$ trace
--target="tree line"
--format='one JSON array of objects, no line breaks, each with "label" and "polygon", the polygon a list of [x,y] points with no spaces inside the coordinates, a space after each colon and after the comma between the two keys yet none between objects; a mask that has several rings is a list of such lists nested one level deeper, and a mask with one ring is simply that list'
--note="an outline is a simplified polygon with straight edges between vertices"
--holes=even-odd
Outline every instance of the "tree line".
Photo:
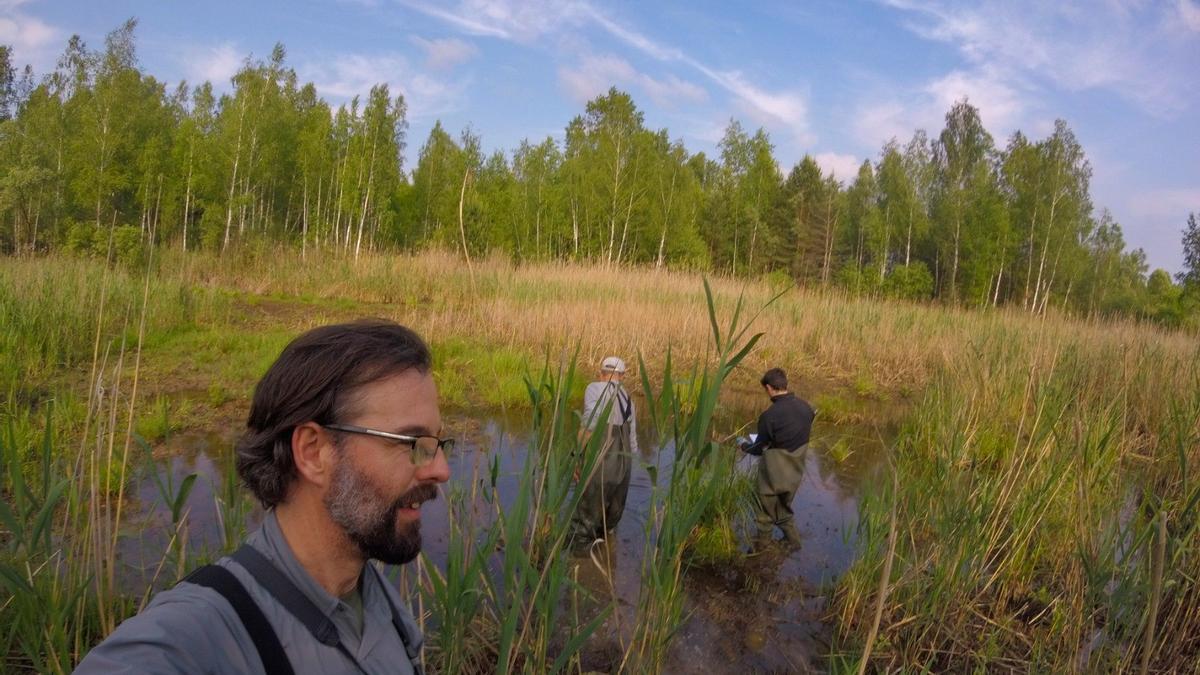
[{"label": "tree line", "polygon": [[210,83],[170,87],[139,68],[132,19],[108,35],[102,49],[90,50],[77,35],[70,39],[54,70],[38,79],[29,66],[16,73],[9,48],[0,46],[0,247],[7,254],[61,249],[99,255],[113,245],[121,257],[136,258],[147,244],[222,251],[253,241],[287,241],[301,250],[335,250],[356,256],[371,250],[411,250],[429,246],[453,247],[469,258],[499,249],[518,261],[583,260],[612,265],[683,267],[845,288],[860,293],[973,306],[1014,306],[1035,314],[1051,308],[1090,315],[1130,314],[1178,326],[1200,318],[1200,239],[1191,215],[1184,233],[1185,270],[1174,281],[1163,269],[1150,273],[1143,250],[1128,250],[1120,226],[1106,209],[1095,209],[1089,191],[1091,169],[1081,144],[1064,120],[1043,140],[1015,132],[1001,147],[983,126],[978,110],[965,100],[954,103],[935,138],[918,129],[905,143],[893,138],[845,184],[807,155],[788,171],[777,162],[769,135],[731,120],[714,156],[691,152],[665,129],[649,129],[631,96],[614,88],[587,103],[584,112],[568,122],[563,139],[524,140],[514,151],[485,153],[480,136],[468,127],[455,137],[438,122],[421,147],[412,173],[405,170],[406,100],[382,84],[336,108],[319,97],[313,83],[300,83],[281,44],[264,60],[245,60],[228,93],[218,95]]}]

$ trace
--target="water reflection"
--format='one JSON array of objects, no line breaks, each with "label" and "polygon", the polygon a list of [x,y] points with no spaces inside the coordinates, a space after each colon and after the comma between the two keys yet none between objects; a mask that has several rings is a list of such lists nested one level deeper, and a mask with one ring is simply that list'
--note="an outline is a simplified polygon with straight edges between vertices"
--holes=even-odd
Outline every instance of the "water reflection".
[{"label": "water reflection", "polygon": [[[666,672],[732,672],[765,671],[804,672],[827,648],[830,628],[821,623],[825,588],[844,573],[856,557],[859,495],[879,488],[882,460],[880,437],[860,429],[833,429],[818,423],[803,482],[793,504],[804,545],[797,552],[775,551],[723,570],[693,569],[686,580],[688,618],[673,643]],[[122,562],[121,582],[130,590],[139,590],[152,580],[172,537],[171,514],[151,471],[178,486],[189,472],[200,475],[187,501],[188,551],[216,554],[224,544],[223,510],[217,506],[222,484],[231,474],[233,436],[192,434],[170,440],[161,454],[135,483],[127,529],[118,547]],[[635,461],[625,513],[609,543],[596,547],[589,558],[572,559],[571,570],[584,592],[573,607],[584,618],[616,598],[616,610],[583,653],[598,668],[629,639],[638,596],[652,483],[647,466],[657,466],[657,476],[669,476],[674,449],[668,444],[659,450],[651,438],[644,438],[642,461]],[[507,508],[516,496],[520,474],[528,456],[530,429],[526,419],[483,414],[448,417],[448,427],[457,429],[458,449],[450,460],[452,476],[442,495],[457,494],[475,523],[484,526],[494,519],[497,506],[483,498],[491,492],[492,466],[496,461],[499,508]],[[445,497],[426,504],[422,512],[423,547],[433,561],[444,568],[449,534],[449,504]],[[245,519],[252,530],[262,518],[256,506]],[[735,429],[743,423],[731,415],[730,421],[718,420],[718,428]],[[159,573],[155,587],[169,585],[174,574]],[[738,467],[751,472],[755,460],[744,456]]]}]

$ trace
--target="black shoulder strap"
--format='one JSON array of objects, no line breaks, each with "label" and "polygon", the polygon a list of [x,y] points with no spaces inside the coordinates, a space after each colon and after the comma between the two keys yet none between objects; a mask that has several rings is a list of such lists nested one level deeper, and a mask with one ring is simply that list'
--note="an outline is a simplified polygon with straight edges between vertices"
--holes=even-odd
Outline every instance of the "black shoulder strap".
[{"label": "black shoulder strap", "polygon": [[264,587],[283,607],[305,626],[316,639],[323,644],[333,647],[340,647],[340,641],[336,627],[330,619],[314,605],[302,591],[268,559],[260,552],[248,544],[243,544],[231,557],[248,570],[258,583]]},{"label": "black shoulder strap", "polygon": [[617,398],[620,405],[620,409],[624,420],[627,421],[632,417],[632,403],[629,394],[622,387],[618,386],[617,391]]},{"label": "black shoulder strap", "polygon": [[[423,675],[420,657],[398,608],[392,601],[385,587],[381,589],[392,613],[392,622],[403,643],[407,655],[413,668],[414,675]],[[385,585],[389,582],[378,568],[368,562],[367,566],[375,570],[376,577],[380,583]]]},{"label": "black shoulder strap", "polygon": [[[248,544],[244,544],[231,556],[234,560],[243,565],[274,598],[310,631],[319,642],[338,649],[357,665],[357,660],[341,643],[336,627],[331,620],[298,589],[293,582],[259,551]],[[393,623],[401,639],[416,675],[422,675],[417,655],[406,629],[389,599],[393,617]]]},{"label": "black shoulder strap", "polygon": [[233,608],[252,639],[267,675],[293,675],[294,671],[286,654],[274,630],[260,609],[243,586],[229,570],[217,565],[206,565],[195,570],[182,580],[187,582],[213,589],[225,598]]}]

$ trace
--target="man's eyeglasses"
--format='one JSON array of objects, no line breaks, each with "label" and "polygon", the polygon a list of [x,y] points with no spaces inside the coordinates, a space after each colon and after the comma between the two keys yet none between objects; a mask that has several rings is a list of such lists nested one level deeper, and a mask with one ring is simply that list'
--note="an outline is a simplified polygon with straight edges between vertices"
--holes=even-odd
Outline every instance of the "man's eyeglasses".
[{"label": "man's eyeglasses", "polygon": [[323,427],[337,431],[366,435],[387,439],[397,444],[405,444],[410,447],[412,461],[415,466],[421,466],[433,461],[439,449],[448,455],[452,450],[456,440],[452,438],[441,439],[435,436],[416,436],[393,433],[354,425],[338,424],[324,424]]}]

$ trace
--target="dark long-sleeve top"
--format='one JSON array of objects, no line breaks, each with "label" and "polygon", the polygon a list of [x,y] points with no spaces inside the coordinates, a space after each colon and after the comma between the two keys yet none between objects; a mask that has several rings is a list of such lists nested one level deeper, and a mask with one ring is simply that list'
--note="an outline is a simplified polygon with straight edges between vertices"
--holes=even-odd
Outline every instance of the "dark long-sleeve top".
[{"label": "dark long-sleeve top", "polygon": [[774,396],[770,407],[759,416],[757,427],[757,438],[755,442],[743,448],[748,454],[761,455],[767,448],[779,448],[787,450],[795,450],[809,443],[815,413],[812,407],[805,401],[788,392]]}]

